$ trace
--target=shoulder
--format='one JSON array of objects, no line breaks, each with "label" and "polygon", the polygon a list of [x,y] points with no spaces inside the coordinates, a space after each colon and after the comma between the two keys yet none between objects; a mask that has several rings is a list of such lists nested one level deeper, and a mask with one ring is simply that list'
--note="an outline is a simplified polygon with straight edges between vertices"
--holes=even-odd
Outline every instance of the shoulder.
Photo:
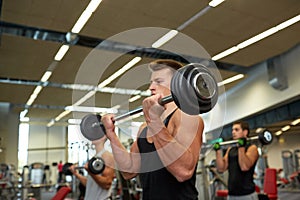
[{"label": "shoulder", "polygon": [[258,149],[256,145],[254,144],[250,144],[247,149],[247,151],[257,151],[258,153]]},{"label": "shoulder", "polygon": [[179,124],[188,124],[192,125],[195,124],[203,128],[204,124],[203,118],[199,115],[189,115],[185,113],[179,109],[177,109],[173,115],[170,120],[172,123]]}]

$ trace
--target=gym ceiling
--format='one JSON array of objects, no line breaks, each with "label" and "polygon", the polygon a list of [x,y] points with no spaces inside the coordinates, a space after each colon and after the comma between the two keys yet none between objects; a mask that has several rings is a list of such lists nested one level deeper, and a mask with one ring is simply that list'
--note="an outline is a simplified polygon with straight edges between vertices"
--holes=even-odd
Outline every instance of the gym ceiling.
[{"label": "gym ceiling", "polygon": [[[9,102],[13,112],[20,112],[27,109],[26,117],[30,118],[31,123],[47,124],[61,114],[66,106],[74,104],[74,89],[64,88],[79,83],[76,78],[82,65],[89,56],[91,52],[99,43],[125,31],[148,27],[155,27],[171,30],[177,29],[181,33],[193,39],[204,48],[211,57],[285,21],[300,14],[300,0],[227,0],[216,7],[209,7],[209,0],[162,0],[158,1],[134,0],[121,1],[115,0],[103,0],[82,29],[78,33],[70,34],[73,26],[90,2],[89,0],[1,0],[0,55],[0,102]],[[246,74],[254,65],[281,54],[299,44],[300,23],[298,22],[234,53],[215,61],[223,80],[241,73]],[[142,60],[136,66],[148,63],[152,60],[161,57],[160,53],[155,51],[147,52],[147,49],[123,55],[115,59],[106,69],[98,83],[89,83],[88,78],[86,82],[80,82],[81,90],[76,90],[77,94],[85,95],[91,88],[83,86],[95,86],[111,75],[136,56],[141,56]],[[133,96],[125,95],[121,102],[112,101],[112,93],[97,91],[93,98],[95,102],[87,101],[80,106],[94,106],[104,108],[111,108],[118,103],[127,105],[127,109],[132,109],[140,105],[145,96],[129,104],[127,99]],[[131,79],[116,88],[146,90],[147,84],[142,84],[135,79]],[[60,62],[53,60],[56,54],[63,44],[69,45],[69,49]],[[43,87],[30,107],[26,104],[33,92],[39,84]],[[102,53],[118,51],[117,45],[108,44],[105,49],[101,49]],[[70,112],[55,123],[66,123],[68,119],[73,118],[74,112]],[[122,50],[133,47],[137,45],[129,39],[127,43],[118,46]],[[46,83],[39,82],[47,70],[53,71]],[[225,86],[226,91],[240,82],[239,80]],[[119,77],[105,87],[116,87]],[[153,42],[163,35],[158,34],[152,37]],[[287,121],[281,121],[273,126],[279,126]],[[85,72],[87,77],[92,76],[92,73]],[[83,117],[87,113],[81,113]]]}]

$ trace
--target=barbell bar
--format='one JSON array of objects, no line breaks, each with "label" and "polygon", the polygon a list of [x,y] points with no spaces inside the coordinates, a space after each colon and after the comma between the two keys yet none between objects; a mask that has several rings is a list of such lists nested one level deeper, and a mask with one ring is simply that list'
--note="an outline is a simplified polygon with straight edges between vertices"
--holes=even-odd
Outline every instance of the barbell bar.
[{"label": "barbell bar", "polygon": [[[192,63],[183,67],[176,71],[171,80],[170,87],[171,95],[164,97],[158,101],[161,106],[174,101],[178,108],[187,114],[192,115],[196,115],[208,112],[214,107],[218,99],[218,87],[217,82],[213,74],[207,67],[202,64],[196,63]],[[82,133],[84,137],[90,140],[95,140],[99,139],[103,137],[105,133],[105,129],[101,121],[101,116],[99,115],[90,114],[83,117],[83,118],[80,124],[80,128]],[[140,107],[121,115],[115,117],[112,121],[117,121],[139,113],[143,111],[143,107]]]},{"label": "barbell bar", "polygon": [[[100,157],[92,157],[88,162],[88,168],[91,173],[96,174],[101,174],[105,168],[105,164],[104,160]],[[72,173],[69,168],[74,164],[71,163],[65,163],[62,168],[63,174],[68,175],[72,175]],[[74,168],[77,169],[84,169],[84,167],[82,166],[78,166]]]},{"label": "barbell bar", "polygon": [[[261,132],[256,136],[251,137],[247,138],[247,142],[254,141],[258,140],[262,145],[267,145],[271,143],[272,143],[273,138],[273,134],[268,130],[265,130]],[[238,142],[238,140],[228,140],[230,141],[219,142],[220,147],[225,146],[229,145],[227,146],[236,145]]]}]

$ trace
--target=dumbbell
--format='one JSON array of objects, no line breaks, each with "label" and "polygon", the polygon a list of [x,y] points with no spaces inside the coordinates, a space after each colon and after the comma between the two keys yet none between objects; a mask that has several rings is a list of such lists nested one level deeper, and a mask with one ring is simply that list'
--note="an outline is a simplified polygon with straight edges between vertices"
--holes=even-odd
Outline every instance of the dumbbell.
[{"label": "dumbbell", "polygon": [[[177,70],[171,80],[170,89],[171,91],[171,95],[162,98],[159,102],[159,104],[164,105],[174,101],[178,108],[187,114],[192,115],[197,115],[208,112],[214,107],[218,99],[218,88],[217,83],[213,74],[209,70],[206,66],[196,63],[192,63],[194,64],[189,64]],[[90,114],[83,117],[83,118],[80,124],[80,128],[83,136],[90,140],[96,140],[101,138],[105,134],[105,130],[101,121],[101,116],[99,115]],[[143,111],[143,107],[139,107],[122,115],[116,116],[113,121],[117,121],[128,117],[134,115]]]},{"label": "dumbbell", "polygon": [[[263,145],[267,145],[271,143],[273,139],[273,135],[269,130],[265,130],[261,132],[256,136],[251,137],[247,138],[247,142],[254,141],[258,141]],[[221,146],[219,147],[230,146],[234,146],[238,144],[239,140],[231,140],[227,141],[219,142],[220,140],[215,142]]]},{"label": "dumbbell", "polygon": [[[101,174],[105,168],[105,163],[103,159],[99,157],[92,157],[88,162],[88,168],[91,173],[96,174]],[[72,175],[72,173],[69,168],[74,164],[71,163],[65,163],[62,168],[63,174],[68,175]],[[74,168],[77,169],[84,169],[84,167],[82,166],[78,166]]]}]

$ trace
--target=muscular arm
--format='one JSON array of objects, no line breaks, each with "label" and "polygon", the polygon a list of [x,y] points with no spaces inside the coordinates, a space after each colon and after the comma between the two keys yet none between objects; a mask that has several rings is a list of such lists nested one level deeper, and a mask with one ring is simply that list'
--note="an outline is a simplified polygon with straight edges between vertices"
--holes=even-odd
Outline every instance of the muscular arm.
[{"label": "muscular arm", "polygon": [[202,142],[202,133],[204,128],[204,124],[202,118],[198,116],[190,116],[183,113],[178,109],[174,114],[169,123],[168,128],[165,127],[162,121],[153,121],[148,124],[148,129],[151,133],[151,128],[157,130],[157,127],[161,126],[161,130],[156,134],[152,132],[153,137],[153,141],[156,148],[159,156],[169,172],[179,181],[182,182],[192,177],[197,163],[199,158],[199,154]]},{"label": "muscular arm", "polygon": [[102,117],[102,121],[105,127],[106,131],[107,138],[110,140],[114,158],[117,164],[117,166],[120,171],[125,179],[129,179],[135,176],[139,172],[140,166],[140,157],[136,140],[133,144],[131,148],[131,152],[128,152],[122,144],[119,139],[115,132],[115,128],[114,124],[112,120],[114,116],[109,114]]},{"label": "muscular arm", "polygon": [[[102,157],[105,162],[105,166],[106,164],[104,171],[100,174],[94,174],[89,172],[91,171],[87,170],[89,174],[100,187],[107,190],[109,189],[112,183],[114,176],[114,163],[112,155],[108,152],[105,152],[102,156]],[[85,166],[86,170],[88,168],[87,163]]]},{"label": "muscular arm", "polygon": [[230,149],[231,148],[228,148],[224,157],[223,158],[222,151],[221,149],[220,149],[216,151],[216,163],[218,172],[223,172],[227,170],[228,168],[228,153]]},{"label": "muscular arm", "polygon": [[240,167],[242,171],[247,171],[254,165],[258,158],[258,151],[256,146],[255,145],[251,145],[247,150],[246,152],[245,147],[239,147],[238,152],[238,160]]},{"label": "muscular arm", "polygon": [[87,177],[82,175],[79,173],[78,172],[75,168],[77,166],[73,165],[71,166],[69,167],[71,168],[69,168],[73,175],[85,186],[86,186],[87,181]]}]

